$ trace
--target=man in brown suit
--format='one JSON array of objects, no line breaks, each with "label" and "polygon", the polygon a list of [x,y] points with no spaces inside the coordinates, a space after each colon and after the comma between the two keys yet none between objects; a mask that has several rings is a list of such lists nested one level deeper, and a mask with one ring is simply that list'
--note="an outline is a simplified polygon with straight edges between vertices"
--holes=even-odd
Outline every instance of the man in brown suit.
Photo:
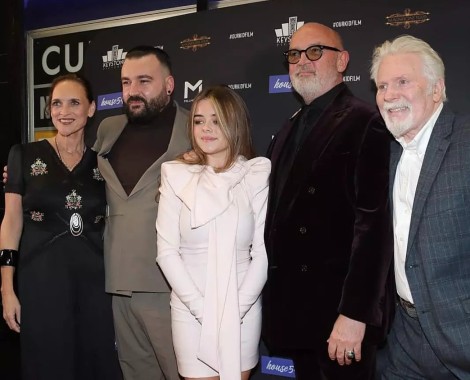
[{"label": "man in brown suit", "polygon": [[186,131],[187,111],[179,107],[171,98],[174,86],[169,57],[163,50],[147,46],[140,46],[129,51],[122,67],[121,76],[126,115],[115,116],[104,119],[98,129],[96,142],[93,148],[98,154],[99,169],[106,182],[108,211],[104,241],[106,280],[106,291],[113,294],[113,308],[117,345],[121,367],[126,380],[179,380],[171,335],[170,304],[170,289],[156,263],[157,250],[155,224],[157,214],[160,171],[161,164],[174,158],[189,147]]},{"label": "man in brown suit", "polygon": [[341,38],[335,31],[321,24],[307,23],[292,35],[289,49],[285,54],[293,87],[306,103],[286,124],[274,138],[268,154],[272,161],[272,169],[265,238],[269,261],[268,280],[264,293],[263,314],[264,339],[273,354],[293,358],[297,379],[366,380],[374,378],[377,344],[385,337],[393,305],[393,282],[391,278],[393,248],[388,200],[388,172],[390,136],[375,108],[354,97],[345,84],[342,77],[349,60],[348,52],[344,50]]}]

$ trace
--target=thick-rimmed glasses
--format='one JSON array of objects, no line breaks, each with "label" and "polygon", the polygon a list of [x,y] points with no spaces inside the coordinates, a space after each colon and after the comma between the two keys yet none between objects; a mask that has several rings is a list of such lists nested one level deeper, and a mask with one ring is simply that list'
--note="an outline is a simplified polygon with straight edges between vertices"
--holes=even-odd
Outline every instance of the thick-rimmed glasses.
[{"label": "thick-rimmed glasses", "polygon": [[327,46],[323,45],[313,45],[304,50],[291,49],[283,53],[286,59],[289,64],[295,64],[300,61],[302,52],[304,52],[306,56],[310,61],[314,61],[319,60],[322,56],[324,50],[329,50],[339,52],[341,52],[341,50],[334,47]]}]

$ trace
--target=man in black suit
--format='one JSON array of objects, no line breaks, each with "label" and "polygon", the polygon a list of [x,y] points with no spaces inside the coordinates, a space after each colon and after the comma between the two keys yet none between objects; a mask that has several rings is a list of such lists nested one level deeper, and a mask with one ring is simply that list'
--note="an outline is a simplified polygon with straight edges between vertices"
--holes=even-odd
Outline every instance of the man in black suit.
[{"label": "man in black suit", "polygon": [[265,238],[269,261],[268,281],[264,293],[264,338],[271,353],[293,358],[297,379],[365,380],[374,378],[377,344],[383,340],[387,331],[394,304],[392,265],[393,247],[388,199],[388,172],[390,136],[375,108],[354,97],[343,82],[343,75],[349,60],[349,53],[344,50],[340,36],[333,30],[321,24],[307,23],[293,34],[286,56],[293,87],[306,103],[286,124],[274,138],[268,154],[272,161],[272,169]]}]

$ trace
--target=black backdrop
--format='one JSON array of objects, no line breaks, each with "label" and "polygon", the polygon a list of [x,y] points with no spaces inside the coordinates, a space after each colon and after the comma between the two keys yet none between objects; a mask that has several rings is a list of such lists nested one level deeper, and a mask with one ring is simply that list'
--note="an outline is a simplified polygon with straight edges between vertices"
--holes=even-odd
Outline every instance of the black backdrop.
[{"label": "black backdrop", "polygon": [[[282,54],[288,47],[289,35],[304,22],[318,21],[338,30],[351,57],[345,80],[355,94],[369,102],[374,102],[374,88],[368,73],[373,47],[387,39],[406,33],[426,40],[439,52],[445,61],[448,93],[451,108],[458,112],[466,112],[470,107],[469,84],[467,69],[470,56],[467,39],[470,34],[470,23],[466,20],[470,10],[470,2],[463,0],[407,0],[363,0],[359,1],[337,0],[322,1],[306,0],[271,0],[246,5],[213,10],[131,25],[123,21],[123,25],[90,30],[85,26],[66,33],[35,38],[31,57],[34,69],[30,74],[31,136],[38,138],[48,134],[50,122],[44,114],[43,107],[48,85],[55,74],[78,70],[84,73],[93,83],[99,110],[90,126],[87,138],[89,144],[93,142],[97,126],[103,118],[120,113],[120,69],[123,54],[135,45],[148,44],[164,48],[172,58],[176,82],[175,99],[179,104],[188,108],[193,98],[201,88],[216,83],[224,83],[236,89],[248,104],[252,117],[254,142],[259,154],[264,155],[273,133],[280,128],[284,120],[296,111],[300,104],[291,90]],[[290,364],[263,357],[261,372],[292,377]],[[270,377],[257,372],[254,379]]]},{"label": "black backdrop", "polygon": [[[253,138],[259,154],[264,154],[272,134],[279,128],[284,120],[297,110],[299,102],[291,92],[274,92],[269,83],[279,78],[285,81],[287,70],[281,53],[288,48],[289,35],[277,38],[275,30],[292,21],[290,32],[303,22],[317,21],[333,27],[341,33],[351,58],[345,78],[354,93],[370,102],[374,101],[373,87],[368,72],[373,47],[387,39],[406,33],[425,39],[441,54],[446,64],[448,92],[451,106],[456,111],[464,111],[469,108],[467,68],[470,56],[466,38],[470,33],[470,24],[465,19],[470,10],[470,2],[459,0],[404,1],[400,0],[362,0],[358,2],[343,0],[318,1],[308,0],[272,0],[263,2],[190,14],[149,22],[95,30],[86,30],[65,34],[35,39],[33,46],[33,89],[31,94],[34,105],[32,128],[36,130],[36,138],[43,135],[37,133],[51,124],[43,114],[44,97],[52,77],[44,68],[55,69],[60,73],[79,69],[92,81],[97,99],[104,95],[107,103],[119,104],[120,80],[120,59],[115,59],[105,66],[102,58],[116,46],[124,53],[137,44],[148,44],[163,47],[172,57],[176,81],[175,98],[179,104],[189,108],[192,99],[199,89],[212,83],[224,83],[235,87],[248,104],[253,119]],[[98,110],[91,126],[88,141],[92,143],[96,127],[103,118],[122,112],[119,107]],[[65,45],[69,46],[69,57]],[[399,25],[388,25],[395,22]]]}]

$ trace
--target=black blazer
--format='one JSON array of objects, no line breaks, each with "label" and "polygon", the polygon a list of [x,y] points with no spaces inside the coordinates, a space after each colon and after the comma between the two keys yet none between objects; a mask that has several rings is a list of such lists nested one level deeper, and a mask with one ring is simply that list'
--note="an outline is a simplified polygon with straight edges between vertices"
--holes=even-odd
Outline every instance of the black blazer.
[{"label": "black blazer", "polygon": [[389,169],[389,147],[392,139],[377,111],[371,106],[355,97],[345,86],[322,114],[297,154],[283,190],[276,201],[272,200],[276,184],[276,175],[280,168],[279,158],[297,117],[292,117],[271,143],[269,156],[272,162],[271,186],[266,221],[265,238],[269,261],[268,280],[264,291],[263,316],[263,335],[268,347],[281,349],[298,348],[311,348],[327,341],[339,313],[367,324],[365,342],[377,343],[385,337],[394,308],[393,239],[388,197]]}]

